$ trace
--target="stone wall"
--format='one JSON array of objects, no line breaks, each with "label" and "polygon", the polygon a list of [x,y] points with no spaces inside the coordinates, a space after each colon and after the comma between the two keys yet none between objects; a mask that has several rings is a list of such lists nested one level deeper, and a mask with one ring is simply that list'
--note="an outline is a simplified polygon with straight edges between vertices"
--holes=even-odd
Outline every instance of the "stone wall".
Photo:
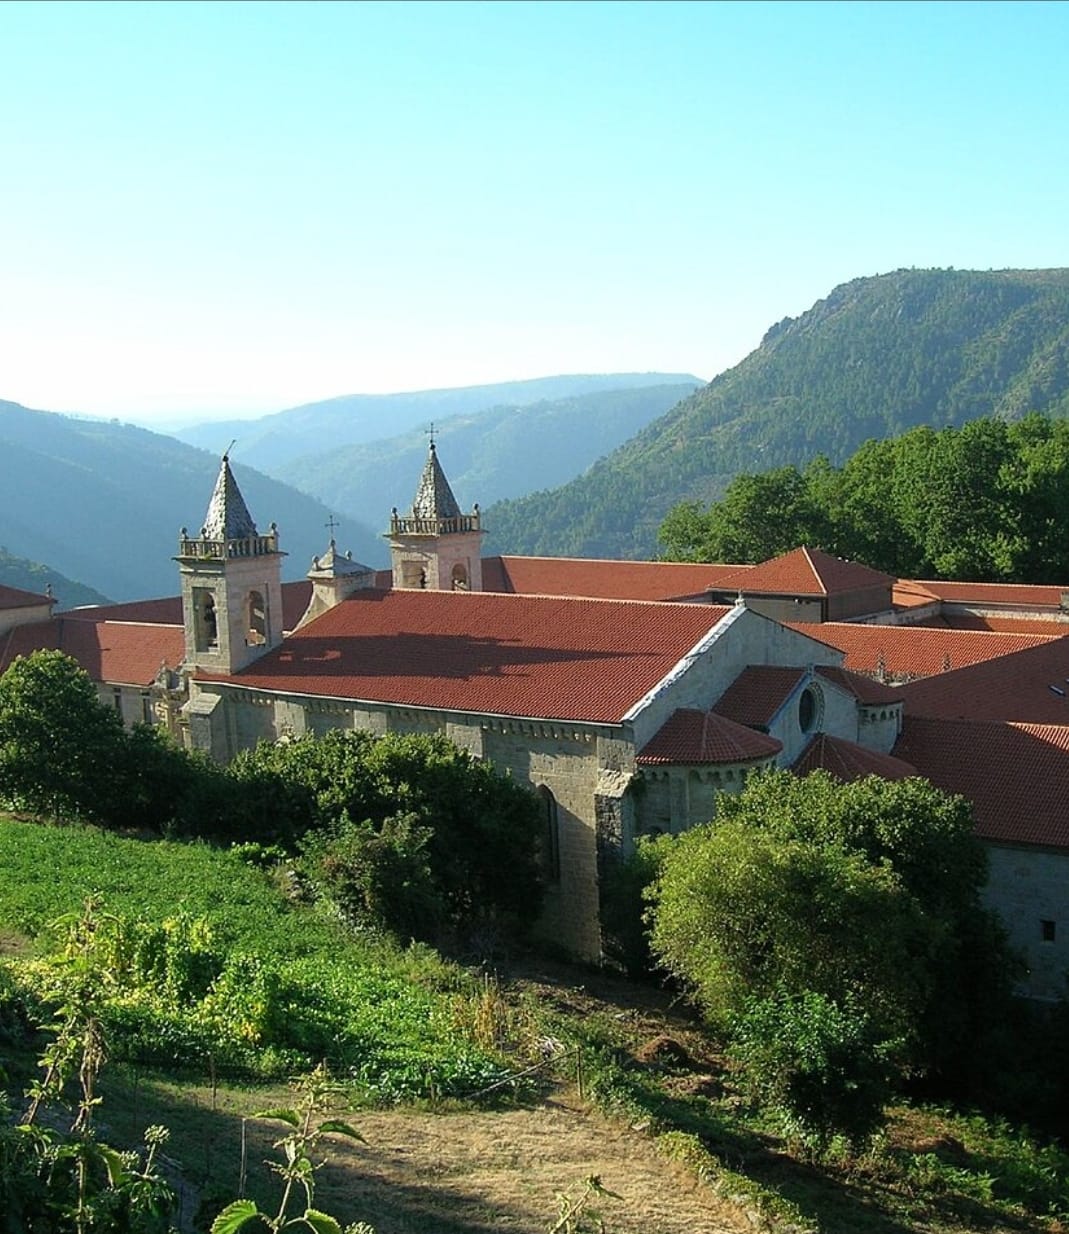
[{"label": "stone wall", "polygon": [[1036,998],[1055,1000],[1067,995],[1066,979],[1069,972],[1069,854],[1040,849],[988,844],[989,876],[985,897],[987,904],[999,913],[1008,932],[1011,945],[1025,959],[1028,971],[1020,986],[1022,992]]}]

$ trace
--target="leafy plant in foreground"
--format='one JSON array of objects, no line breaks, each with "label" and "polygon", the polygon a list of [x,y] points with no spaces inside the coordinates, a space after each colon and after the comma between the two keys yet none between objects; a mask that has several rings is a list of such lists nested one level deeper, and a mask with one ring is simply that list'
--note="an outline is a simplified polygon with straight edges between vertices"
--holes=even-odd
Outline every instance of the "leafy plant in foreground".
[{"label": "leafy plant in foreground", "polygon": [[[283,1189],[278,1208],[273,1216],[263,1211],[254,1200],[242,1198],[228,1204],[213,1221],[210,1234],[235,1234],[244,1229],[265,1228],[275,1234],[287,1229],[305,1228],[316,1234],[374,1234],[373,1228],[362,1222],[351,1224],[344,1229],[335,1218],[313,1206],[316,1165],[312,1156],[323,1137],[329,1134],[339,1134],[361,1142],[363,1138],[346,1122],[333,1118],[314,1124],[315,1111],[333,1090],[323,1067],[319,1067],[303,1082],[304,1100],[297,1109],[280,1108],[262,1112],[255,1117],[285,1122],[291,1130],[274,1144],[282,1152],[283,1162],[270,1162],[270,1167],[282,1181]],[[304,1212],[291,1214],[291,1205],[295,1196],[303,1192]]]},{"label": "leafy plant in foreground", "polygon": [[[41,1059],[43,1074],[29,1088],[27,1109],[17,1124],[0,1129],[0,1209],[9,1230],[26,1234],[86,1234],[94,1228],[114,1234],[168,1234],[175,1196],[157,1168],[158,1153],[169,1137],[166,1128],[156,1126],[146,1129],[144,1155],[120,1151],[98,1139],[92,1120],[100,1102],[96,1083],[106,1055],[98,1008],[109,977],[94,943],[99,918],[96,903],[88,901],[82,914],[68,922],[68,941],[63,957],[63,1000],[57,1010],[56,1034]],[[73,1119],[65,1130],[58,1126],[57,1111],[63,1105],[65,1090],[72,1079],[77,1085]]]}]

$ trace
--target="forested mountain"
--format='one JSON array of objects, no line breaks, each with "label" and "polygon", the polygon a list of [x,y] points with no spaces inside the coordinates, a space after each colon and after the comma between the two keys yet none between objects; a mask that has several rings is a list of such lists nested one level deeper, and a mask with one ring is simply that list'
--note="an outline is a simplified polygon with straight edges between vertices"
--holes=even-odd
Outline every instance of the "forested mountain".
[{"label": "forested mountain", "polygon": [[[172,560],[182,524],[199,531],[218,470],[219,457],[146,430],[113,422],[77,419],[0,401],[0,539],[9,550],[82,580],[116,600],[175,594],[178,589],[177,568]],[[262,528],[274,520],[279,525],[282,546],[290,555],[283,565],[283,578],[299,578],[330,538],[325,525],[331,512],[314,500],[235,461],[234,471],[254,518]],[[372,565],[386,560],[380,538],[369,529],[344,521],[336,535],[340,546]]]},{"label": "forested mountain", "polygon": [[249,465],[273,474],[307,455],[317,456],[343,446],[367,443],[427,427],[457,415],[471,415],[497,407],[521,407],[540,402],[564,399],[601,391],[681,383],[699,384],[699,380],[687,374],[636,373],[558,376],[480,386],[378,395],[349,395],[303,405],[256,419],[221,422],[199,425],[175,434],[181,440],[219,454],[233,437],[239,441],[241,458]]},{"label": "forested mountain", "polygon": [[10,554],[5,547],[0,546],[0,584],[43,595],[50,585],[57,602],[57,610],[64,610],[83,605],[109,604],[109,598],[92,588],[72,580],[47,566]]},{"label": "forested mountain", "polygon": [[[692,378],[684,382],[599,391],[523,405],[511,404],[435,422],[439,454],[458,500],[465,509],[566,482],[692,392],[699,382]],[[427,435],[419,427],[399,436],[367,444],[344,446],[274,466],[273,475],[362,521],[383,528],[391,507],[405,508],[411,498],[427,452]]]},{"label": "forested mountain", "polygon": [[843,284],[798,319],[785,319],[770,329],[759,348],[566,486],[494,506],[486,512],[489,551],[542,554],[644,557],[657,553],[657,528],[669,509],[684,499],[707,501],[720,497],[733,475],[804,462],[821,453],[839,464],[866,439],[886,437],[920,425],[944,427],[991,414],[1012,421],[1033,410],[1059,417],[1069,411],[1069,270],[975,272],[947,270],[904,270]]}]

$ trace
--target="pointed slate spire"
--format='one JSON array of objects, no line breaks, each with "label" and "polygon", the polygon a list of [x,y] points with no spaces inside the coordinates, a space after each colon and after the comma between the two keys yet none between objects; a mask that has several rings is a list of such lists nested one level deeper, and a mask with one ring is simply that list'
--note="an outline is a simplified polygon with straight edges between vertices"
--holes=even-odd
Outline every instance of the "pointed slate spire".
[{"label": "pointed slate spire", "polygon": [[428,458],[421,477],[413,504],[413,517],[419,519],[458,519],[462,517],[462,512],[437,458],[435,445],[432,439],[430,444]]},{"label": "pointed slate spire", "polygon": [[230,468],[228,454],[223,453],[219,474],[209,504],[205,520],[203,536],[208,540],[234,540],[257,536],[257,529]]}]

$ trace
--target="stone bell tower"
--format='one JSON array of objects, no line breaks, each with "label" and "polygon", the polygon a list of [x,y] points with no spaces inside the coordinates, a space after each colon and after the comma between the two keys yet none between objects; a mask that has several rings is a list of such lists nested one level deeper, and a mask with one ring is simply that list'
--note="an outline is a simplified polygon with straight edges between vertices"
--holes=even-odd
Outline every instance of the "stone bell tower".
[{"label": "stone bell tower", "polygon": [[411,515],[400,515],[394,508],[387,538],[390,544],[394,588],[479,591],[482,587],[481,560],[482,531],[478,504],[469,515],[462,513],[437,458],[435,443],[432,436],[428,456],[413,503]]},{"label": "stone bell tower", "polygon": [[229,466],[228,454],[224,454],[200,537],[192,537],[182,528],[177,559],[180,571],[185,632],[185,662],[188,666],[223,673],[237,671],[282,642],[283,620],[280,571],[283,554],[279,549],[277,528],[273,522],[267,535],[259,534]]}]

